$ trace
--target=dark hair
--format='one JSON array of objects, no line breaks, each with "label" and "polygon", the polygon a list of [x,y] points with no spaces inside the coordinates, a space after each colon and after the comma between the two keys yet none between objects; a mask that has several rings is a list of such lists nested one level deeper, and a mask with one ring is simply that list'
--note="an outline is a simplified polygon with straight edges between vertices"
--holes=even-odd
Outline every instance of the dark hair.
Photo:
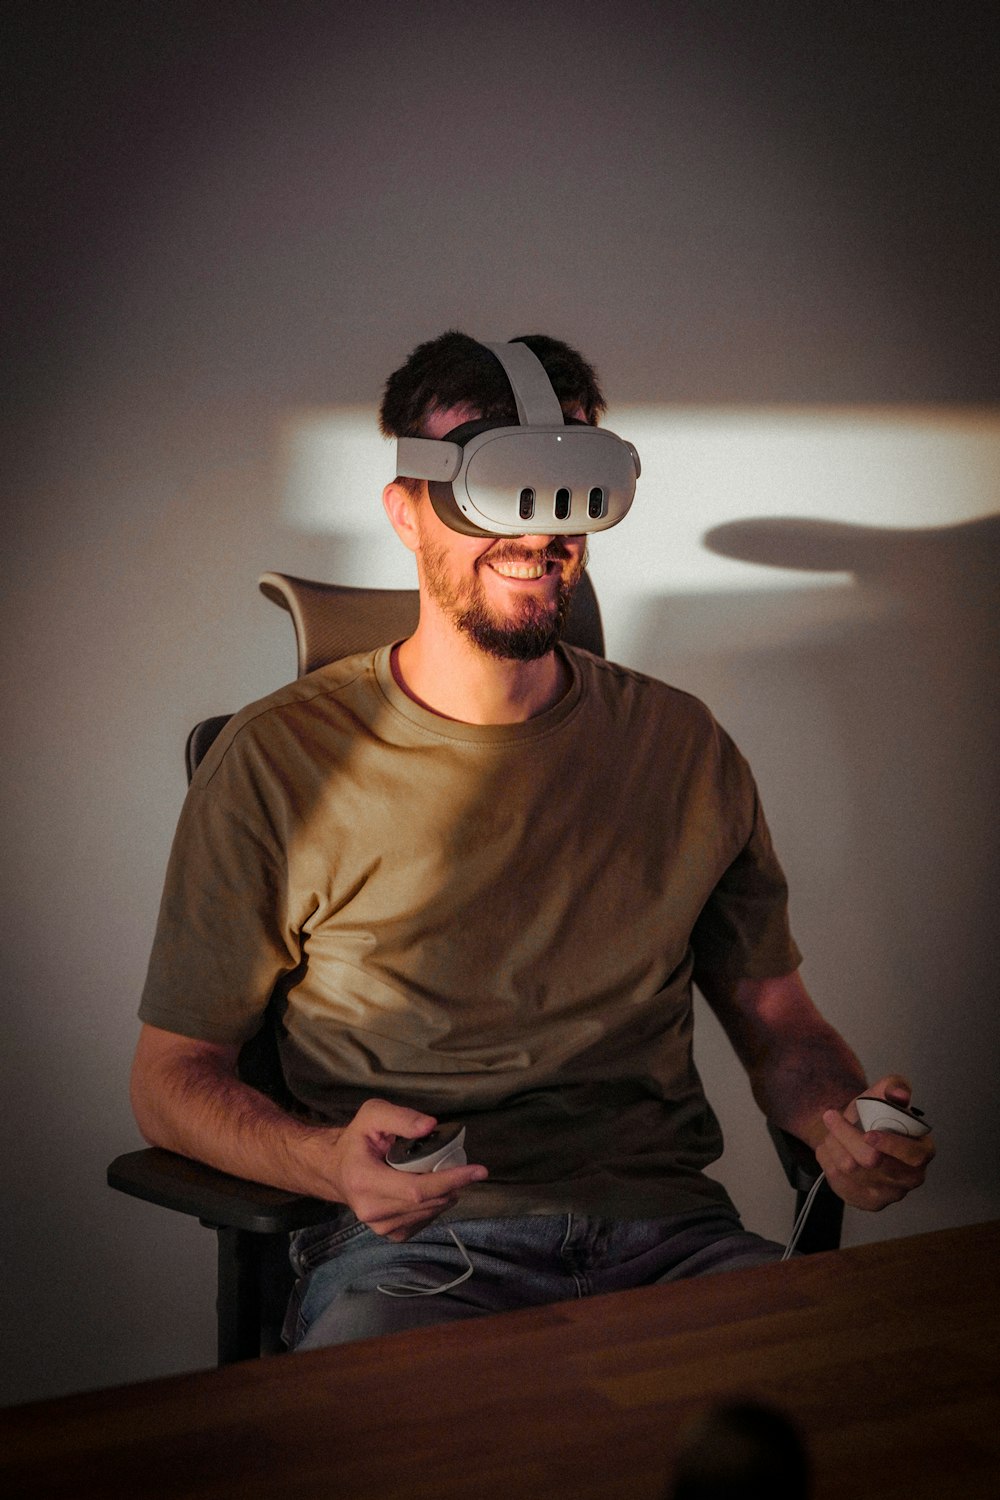
[{"label": "dark hair", "polygon": [[[517,423],[516,406],[507,376],[498,360],[476,340],[458,331],[450,331],[419,345],[387,382],[379,412],[380,429],[386,437],[421,437],[427,417],[435,410],[466,404],[475,408],[483,419]],[[575,350],[560,340],[543,335],[528,335],[510,341],[525,343],[542,362],[564,410],[579,405],[587,421],[595,424],[606,407],[593,367]]]}]

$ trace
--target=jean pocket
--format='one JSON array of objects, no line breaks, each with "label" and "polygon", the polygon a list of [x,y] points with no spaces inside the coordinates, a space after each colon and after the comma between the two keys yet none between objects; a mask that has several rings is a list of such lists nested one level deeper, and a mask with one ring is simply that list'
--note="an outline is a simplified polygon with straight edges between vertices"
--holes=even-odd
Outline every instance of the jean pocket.
[{"label": "jean pocket", "polygon": [[292,1235],[290,1245],[290,1257],[293,1268],[299,1277],[307,1276],[319,1265],[335,1256],[347,1245],[352,1243],[363,1235],[372,1233],[367,1226],[359,1221],[350,1209],[344,1208],[335,1218],[297,1231]]}]

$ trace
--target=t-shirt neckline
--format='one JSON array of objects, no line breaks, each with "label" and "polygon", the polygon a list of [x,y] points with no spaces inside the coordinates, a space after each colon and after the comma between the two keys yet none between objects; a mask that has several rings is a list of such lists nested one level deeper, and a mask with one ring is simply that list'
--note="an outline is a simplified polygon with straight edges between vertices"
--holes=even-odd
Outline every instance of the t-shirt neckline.
[{"label": "t-shirt neckline", "polygon": [[374,674],[379,691],[389,706],[412,725],[435,738],[478,744],[514,743],[542,738],[566,722],[577,711],[582,691],[582,679],[575,655],[560,644],[555,647],[569,675],[569,687],[557,702],[542,713],[520,723],[479,725],[451,719],[437,714],[415,702],[398,685],[392,672],[391,657],[400,640],[376,649],[373,660]]}]

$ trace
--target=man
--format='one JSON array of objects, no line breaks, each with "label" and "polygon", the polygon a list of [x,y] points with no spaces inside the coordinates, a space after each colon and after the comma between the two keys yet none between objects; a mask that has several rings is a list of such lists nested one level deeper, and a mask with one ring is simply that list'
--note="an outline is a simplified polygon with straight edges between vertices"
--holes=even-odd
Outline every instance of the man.
[{"label": "man", "polygon": [[[834,1188],[849,1204],[877,1210],[917,1186],[933,1153],[932,1141],[861,1132],[852,1100],[865,1091],[906,1103],[910,1086],[894,1075],[867,1087],[859,1061],[809,1001],[786,920],[786,889],[746,763],[703,705],[680,691],[559,644],[559,631],[586,560],[583,536],[460,534],[438,516],[424,482],[398,477],[382,496],[391,525],[417,561],[420,621],[411,638],[318,671],[245,710],[227,727],[196,776],[180,820],[143,1002],[133,1081],[134,1109],[146,1139],[233,1173],[331,1201],[331,1222],[298,1235],[293,1254],[301,1279],[289,1335],[297,1346],[336,1342],[411,1325],[775,1259],[782,1248],[745,1232],[724,1190],[704,1173],[723,1143],[691,1059],[691,984],[695,979],[728,1032],[765,1115],[811,1147]],[[474,418],[517,422],[511,387],[495,356],[455,332],[419,347],[388,383],[380,417],[385,435],[439,439]],[[282,1066],[297,1111],[286,1112],[237,1079],[238,1050],[257,1029],[273,991],[280,1009]],[[592,368],[567,345],[538,336],[523,340],[542,361],[566,418],[595,424],[605,406]],[[440,1119],[465,1123],[471,1162],[425,1175],[399,1174],[384,1159],[395,1138],[425,1137]]]}]

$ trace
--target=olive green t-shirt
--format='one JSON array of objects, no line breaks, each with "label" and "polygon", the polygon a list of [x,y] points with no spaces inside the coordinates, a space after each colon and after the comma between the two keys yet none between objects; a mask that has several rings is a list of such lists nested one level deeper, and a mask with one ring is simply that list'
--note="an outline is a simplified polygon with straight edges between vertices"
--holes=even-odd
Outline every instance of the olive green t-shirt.
[{"label": "olive green t-shirt", "polygon": [[323,667],[244,710],[228,724],[193,778],[175,838],[140,1015],[146,1023],[203,1040],[239,1043],[257,1031],[273,990],[281,1013],[281,1061],[291,1093],[315,1116],[344,1124],[367,1097],[381,1097],[466,1124],[469,1159],[488,1165],[491,1178],[462,1194],[461,1216],[571,1211],[648,1218],[728,1200],[702,1170],[721,1153],[721,1136],[692,1061],[692,977],[701,971],[754,978],[785,974],[800,962],[787,925],[785,888],[747,764],[704,706],[687,694],[576,649],[563,647],[572,685],[555,707],[525,723],[482,727],[448,720],[417,706],[395,684],[388,646]]}]

